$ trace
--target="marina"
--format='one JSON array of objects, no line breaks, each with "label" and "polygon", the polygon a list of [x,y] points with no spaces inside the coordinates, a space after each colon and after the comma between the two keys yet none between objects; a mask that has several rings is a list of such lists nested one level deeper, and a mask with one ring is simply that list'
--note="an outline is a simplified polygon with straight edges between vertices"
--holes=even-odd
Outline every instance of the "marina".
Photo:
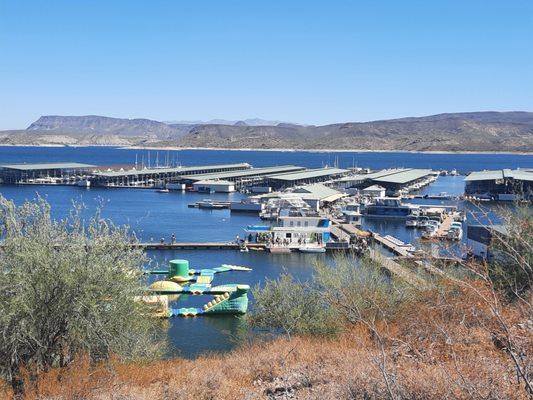
[{"label": "marina", "polygon": [[[386,272],[420,285],[404,261],[415,267],[417,262],[435,257],[450,257],[449,253],[435,253],[434,246],[452,246],[460,249],[466,245],[469,220],[461,221],[464,234],[460,240],[446,238],[454,220],[448,223],[445,216],[461,212],[469,216],[470,204],[463,199],[465,188],[464,173],[500,162],[500,166],[533,168],[526,157],[512,156],[505,161],[499,156],[492,156],[483,160],[483,156],[405,154],[401,164],[396,153],[338,153],[338,170],[332,170],[332,157],[327,153],[220,151],[180,150],[181,175],[176,170],[163,186],[156,181],[168,171],[154,177],[122,179],[117,177],[116,186],[86,185],[80,178],[80,185],[65,183],[20,184],[5,182],[0,187],[0,193],[18,203],[35,197],[37,192],[51,203],[54,217],[66,217],[73,201],[82,201],[86,206],[88,215],[103,204],[102,214],[117,224],[128,224],[135,232],[149,259],[146,269],[163,270],[173,259],[187,259],[197,269],[208,269],[223,263],[253,268],[244,274],[233,270],[217,276],[218,286],[237,282],[252,287],[268,278],[273,280],[286,269],[299,280],[311,279],[311,265],[317,261],[333,263],[335,254],[340,252],[356,259],[364,252],[382,265]],[[238,329],[238,322],[229,316],[207,317],[200,318],[169,318],[169,337],[174,344],[176,353],[192,357],[205,351],[222,351],[232,348],[231,337]],[[19,151],[11,147],[0,152],[2,164],[50,164],[55,161],[72,160],[86,165],[92,171],[99,166],[124,165],[122,173],[129,171],[138,150],[110,149],[26,148]],[[407,164],[412,167],[394,168],[398,170],[435,170],[435,181],[409,193],[391,196],[381,182],[368,181],[357,187],[346,183],[356,178]],[[416,228],[406,226],[408,218],[367,217],[365,209],[378,198],[393,197],[410,209],[418,211]],[[202,310],[208,302],[200,296],[192,296],[185,290],[178,306],[169,305],[169,309],[184,309],[175,316],[188,314],[185,309]],[[224,166],[240,169],[202,174],[183,175],[183,168]],[[274,233],[279,243],[249,241],[247,227],[257,228],[253,234]],[[429,219],[437,219],[440,239],[422,239]],[[278,186],[269,184],[269,173],[280,176],[287,173],[293,177]],[[194,182],[206,181],[223,185],[210,187],[208,193],[194,188]],[[294,173],[312,170],[306,181],[294,180]],[[273,159],[280,168],[299,168],[294,171],[273,172]],[[464,175],[439,174],[444,170],[451,171],[454,167]],[[319,227],[318,220],[330,220],[328,226]],[[362,167],[353,168],[355,156]],[[149,277],[150,285],[158,277],[154,275]],[[233,183],[235,191],[225,191]],[[24,158],[28,151],[32,158]]]}]

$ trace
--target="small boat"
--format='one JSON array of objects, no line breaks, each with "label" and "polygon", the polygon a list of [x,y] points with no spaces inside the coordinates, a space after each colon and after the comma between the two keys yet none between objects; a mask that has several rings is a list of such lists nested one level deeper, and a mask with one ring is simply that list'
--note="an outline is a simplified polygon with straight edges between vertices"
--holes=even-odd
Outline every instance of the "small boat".
[{"label": "small boat", "polygon": [[325,247],[311,246],[306,246],[304,247],[300,247],[297,249],[301,252],[306,253],[325,253],[326,251]]},{"label": "small boat", "polygon": [[438,228],[436,225],[430,224],[432,225],[427,225],[423,233],[422,232],[422,237],[426,239],[429,239],[435,236],[437,232]]},{"label": "small boat", "polygon": [[207,209],[222,209],[226,208],[223,204],[217,203],[214,202],[214,201],[207,199],[208,200],[204,200],[197,203],[198,204],[198,208]]},{"label": "small boat", "polygon": [[158,189],[157,192],[160,193],[169,193],[169,189],[165,188],[160,188],[162,189]]},{"label": "small boat", "polygon": [[416,227],[421,228],[426,228],[428,225],[429,217],[425,216],[419,216],[418,218]]},{"label": "small boat", "polygon": [[417,227],[418,225],[418,219],[416,216],[412,216],[407,218],[405,224],[406,227]]},{"label": "small boat", "polygon": [[461,240],[463,236],[463,232],[462,225],[460,222],[453,222],[450,227],[447,233],[447,238],[451,240]]}]

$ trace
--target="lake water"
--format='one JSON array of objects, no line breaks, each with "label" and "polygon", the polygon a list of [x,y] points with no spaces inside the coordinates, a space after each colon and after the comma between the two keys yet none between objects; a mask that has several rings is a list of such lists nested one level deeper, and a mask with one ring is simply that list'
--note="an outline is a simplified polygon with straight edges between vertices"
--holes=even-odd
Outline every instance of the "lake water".
[{"label": "lake water", "polygon": [[[153,190],[86,188],[59,186],[18,186],[0,185],[0,194],[18,203],[34,198],[38,193],[50,202],[55,217],[65,217],[73,201],[84,202],[89,214],[98,205],[103,205],[103,215],[118,224],[128,224],[143,240],[157,241],[175,234],[177,241],[229,241],[242,234],[244,226],[260,222],[257,216],[245,214],[232,214],[227,210],[203,210],[187,207],[187,203],[193,203],[206,197],[203,193],[159,193]],[[491,154],[435,154],[368,152],[325,153],[321,152],[292,152],[182,150],[178,151],[158,151],[161,164],[167,158],[185,165],[200,165],[220,163],[247,162],[255,166],[291,164],[313,167],[337,164],[341,167],[359,166],[372,168],[401,167],[426,168],[466,171],[485,169],[518,168],[533,168],[533,157],[529,155]],[[207,268],[226,263],[252,267],[253,272],[233,272],[217,275],[213,283],[246,283],[252,286],[277,277],[284,271],[304,280],[310,278],[313,263],[318,259],[331,263],[331,256],[306,254],[274,255],[261,252],[244,252],[211,250],[205,251],[182,250],[178,251],[152,251],[148,253],[151,260],[151,267],[166,266],[169,260],[176,258],[188,259],[194,268]],[[169,336],[174,347],[172,353],[191,358],[206,351],[225,351],[232,348],[240,323],[239,317],[223,317],[175,318],[169,321]],[[79,162],[100,165],[133,164],[135,160],[148,159],[148,151],[100,147],[52,147],[48,148],[30,147],[0,147],[0,163]],[[398,237],[405,241],[416,242],[419,232],[405,229],[403,221],[365,221],[364,227]],[[441,177],[430,188],[424,188],[423,193],[440,193],[461,194],[464,188],[463,177]],[[224,200],[242,199],[241,193],[209,195],[209,197]],[[184,299],[185,304],[204,304],[205,297]],[[150,158],[154,163],[158,152],[150,151]]]}]

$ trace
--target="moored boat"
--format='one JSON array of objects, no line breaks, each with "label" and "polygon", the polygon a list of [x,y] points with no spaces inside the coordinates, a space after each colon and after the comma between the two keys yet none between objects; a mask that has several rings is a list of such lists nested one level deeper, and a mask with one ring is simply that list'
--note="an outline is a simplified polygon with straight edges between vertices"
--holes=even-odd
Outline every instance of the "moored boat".
[{"label": "moored boat", "polygon": [[304,247],[299,247],[298,250],[303,253],[325,253],[326,251],[325,247],[311,246],[302,246]]}]

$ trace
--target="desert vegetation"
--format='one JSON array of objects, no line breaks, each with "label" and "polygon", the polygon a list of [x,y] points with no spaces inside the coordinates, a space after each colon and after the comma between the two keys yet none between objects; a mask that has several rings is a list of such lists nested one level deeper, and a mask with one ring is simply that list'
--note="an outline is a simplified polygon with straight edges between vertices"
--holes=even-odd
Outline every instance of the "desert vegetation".
[{"label": "desert vegetation", "polygon": [[[505,225],[510,227],[507,235],[495,238],[499,256],[491,263],[465,262],[453,267],[438,266],[440,272],[424,276],[429,285],[415,287],[383,273],[379,265],[367,258],[338,257],[333,265],[318,264],[314,266],[314,279],[309,282],[299,282],[287,274],[254,289],[256,305],[246,320],[254,333],[254,340],[244,341],[239,348],[227,354],[203,356],[194,360],[179,359],[161,360],[150,358],[149,350],[158,348],[153,324],[137,326],[133,321],[125,322],[136,340],[104,346],[98,340],[91,346],[68,341],[57,355],[72,347],[77,350],[66,363],[49,362],[35,369],[37,356],[19,361],[17,375],[24,384],[24,396],[30,399],[180,399],[184,398],[213,399],[297,398],[302,399],[439,399],[447,398],[474,399],[526,399],[532,396],[533,315],[531,304],[531,212],[523,208],[501,216]],[[18,252],[27,247],[14,247],[8,259],[6,251],[0,259],[3,275],[16,264],[33,265],[34,258],[23,259]],[[0,390],[0,397],[10,398],[16,388],[3,366],[4,383]],[[121,252],[104,251],[120,258],[123,251],[129,254],[131,265],[139,265],[141,255],[123,247]],[[93,300],[101,306],[113,301],[100,291]],[[125,296],[131,296],[139,287],[132,281],[127,292],[120,292]],[[2,315],[2,342],[11,336],[5,334],[6,318]],[[2,305],[9,288],[2,279]],[[81,234],[82,230],[57,226],[58,229]],[[55,256],[46,260],[52,265],[63,258]],[[143,361],[127,359],[134,354],[143,357]],[[62,250],[43,245],[52,254]],[[133,352],[141,342],[144,346],[140,352]],[[85,241],[79,250],[91,248]],[[132,348],[131,355],[124,346],[125,343]],[[25,243],[32,252],[39,250]],[[136,320],[147,320],[136,313]],[[116,329],[117,336],[126,332]],[[137,305],[129,303],[130,311]],[[83,343],[94,343],[84,338]]]},{"label": "desert vegetation", "polygon": [[51,217],[49,204],[43,199],[17,206],[12,202],[0,197],[0,234],[2,238],[0,258],[0,373],[17,397],[23,397],[27,387],[38,378],[39,374],[56,367],[67,367],[81,355],[93,363],[105,360],[112,355],[130,359],[150,357],[158,353],[163,330],[158,328],[159,323],[135,297],[142,293],[142,266],[145,260],[144,253],[127,245],[132,238],[126,228],[117,227],[100,217],[99,213],[87,219],[82,218],[82,206],[74,206],[69,218],[58,222]]}]

